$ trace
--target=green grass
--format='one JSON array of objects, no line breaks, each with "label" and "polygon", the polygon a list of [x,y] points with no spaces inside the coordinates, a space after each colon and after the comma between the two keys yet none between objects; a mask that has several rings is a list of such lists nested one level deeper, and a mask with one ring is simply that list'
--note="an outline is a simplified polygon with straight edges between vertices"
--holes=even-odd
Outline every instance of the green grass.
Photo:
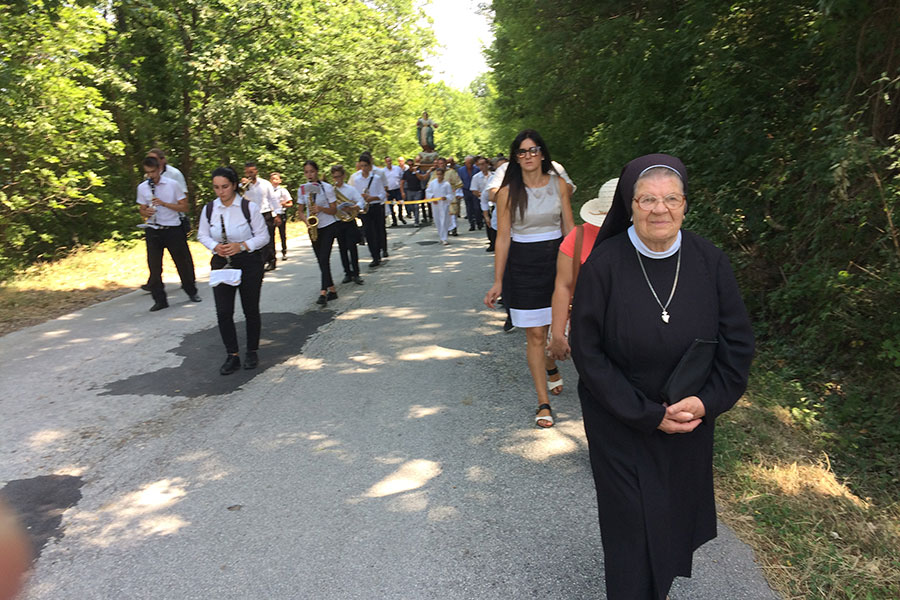
[{"label": "green grass", "polygon": [[763,351],[755,364],[747,394],[734,409],[718,419],[716,460],[717,495],[721,515],[756,551],[771,584],[787,598],[895,600],[900,597],[900,508],[889,488],[875,497],[860,497],[854,490],[870,488],[866,481],[851,481],[831,463],[830,452],[841,447],[835,441],[843,432],[830,430],[822,411],[828,401],[814,394]]}]

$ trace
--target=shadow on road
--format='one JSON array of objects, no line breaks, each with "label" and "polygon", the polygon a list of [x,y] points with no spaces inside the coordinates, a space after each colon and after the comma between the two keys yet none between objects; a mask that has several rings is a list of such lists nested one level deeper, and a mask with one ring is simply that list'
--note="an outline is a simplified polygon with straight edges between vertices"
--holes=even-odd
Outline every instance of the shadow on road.
[{"label": "shadow on road", "polygon": [[[225,356],[218,328],[214,327],[186,335],[178,348],[174,349],[174,353],[185,358],[179,366],[133,376],[108,384],[100,395],[160,395],[174,397],[217,396],[231,393],[270,367],[299,354],[306,341],[318,328],[334,319],[336,312],[328,310],[313,310],[299,315],[292,313],[262,313],[262,333],[259,352],[261,365],[255,370],[240,370],[225,378],[218,373],[218,369]],[[242,349],[244,346],[244,322],[237,322],[237,327]]]}]

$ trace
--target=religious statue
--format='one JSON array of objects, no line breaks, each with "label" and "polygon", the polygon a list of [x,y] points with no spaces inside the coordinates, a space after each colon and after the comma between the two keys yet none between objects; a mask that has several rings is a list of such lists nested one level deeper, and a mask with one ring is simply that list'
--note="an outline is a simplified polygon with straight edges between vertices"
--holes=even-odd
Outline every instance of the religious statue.
[{"label": "religious statue", "polygon": [[417,121],[417,140],[420,146],[424,149],[429,146],[433,151],[435,146],[434,141],[434,131],[438,126],[429,117],[427,111],[423,111],[422,115]]}]

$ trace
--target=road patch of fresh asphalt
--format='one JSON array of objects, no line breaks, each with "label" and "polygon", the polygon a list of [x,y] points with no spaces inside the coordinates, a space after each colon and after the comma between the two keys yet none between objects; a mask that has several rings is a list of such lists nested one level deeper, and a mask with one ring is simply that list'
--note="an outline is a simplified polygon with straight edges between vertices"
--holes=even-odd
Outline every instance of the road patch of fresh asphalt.
[{"label": "road patch of fresh asphalt", "polygon": [[[154,395],[172,397],[187,397],[224,395],[235,391],[271,366],[278,365],[293,356],[299,355],[308,338],[323,325],[334,319],[336,313],[331,310],[309,310],[299,315],[292,313],[262,313],[263,328],[260,343],[260,366],[252,370],[240,369],[231,375],[223,377],[218,372],[218,366],[225,356],[217,325],[185,335],[179,346],[171,352],[184,358],[181,364],[131,376],[108,384],[100,395]],[[240,347],[245,348],[244,321],[236,322]]]}]

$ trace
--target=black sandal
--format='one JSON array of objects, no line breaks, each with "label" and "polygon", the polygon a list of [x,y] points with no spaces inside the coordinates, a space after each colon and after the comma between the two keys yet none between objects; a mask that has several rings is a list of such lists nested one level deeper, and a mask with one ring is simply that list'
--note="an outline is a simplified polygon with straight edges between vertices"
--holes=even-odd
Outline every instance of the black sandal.
[{"label": "black sandal", "polygon": [[[553,426],[554,422],[551,405],[546,403],[540,405],[537,409],[536,414],[541,412],[542,410],[546,410],[551,411],[551,415],[541,416],[535,416],[535,422],[536,426],[540,427],[545,429]],[[543,421],[541,420],[549,421],[550,425],[540,425],[539,421]]]}]

